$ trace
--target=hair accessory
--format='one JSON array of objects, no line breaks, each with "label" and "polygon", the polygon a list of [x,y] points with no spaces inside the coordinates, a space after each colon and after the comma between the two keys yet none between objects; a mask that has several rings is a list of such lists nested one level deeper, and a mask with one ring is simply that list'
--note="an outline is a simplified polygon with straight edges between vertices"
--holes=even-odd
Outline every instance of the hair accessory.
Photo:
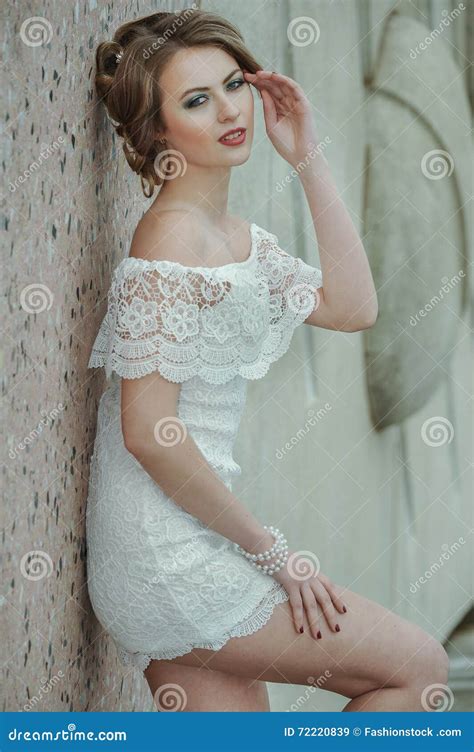
[{"label": "hair accessory", "polygon": [[116,54],[116,63],[118,64],[121,60],[123,56],[123,52],[122,50],[117,53]]}]

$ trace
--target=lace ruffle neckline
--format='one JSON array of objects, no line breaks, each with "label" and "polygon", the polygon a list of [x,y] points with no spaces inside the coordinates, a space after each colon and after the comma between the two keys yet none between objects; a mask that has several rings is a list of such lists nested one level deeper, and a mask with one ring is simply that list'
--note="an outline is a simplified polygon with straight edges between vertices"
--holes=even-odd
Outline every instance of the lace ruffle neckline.
[{"label": "lace ruffle neckline", "polygon": [[235,267],[244,268],[255,260],[257,255],[257,235],[260,228],[253,222],[249,224],[250,246],[250,251],[248,257],[242,261],[231,262],[217,266],[194,266],[184,265],[179,262],[165,259],[146,259],[128,256],[123,259],[116,268],[115,272],[118,273],[120,269],[127,273],[127,270],[133,271],[140,268],[145,269],[171,269],[175,268],[195,272],[212,275],[219,274],[221,269],[224,274]]}]

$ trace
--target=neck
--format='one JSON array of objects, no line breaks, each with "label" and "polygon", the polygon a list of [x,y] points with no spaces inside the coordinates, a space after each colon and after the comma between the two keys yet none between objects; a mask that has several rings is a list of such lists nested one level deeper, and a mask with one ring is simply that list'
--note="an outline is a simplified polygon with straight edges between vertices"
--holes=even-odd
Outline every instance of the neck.
[{"label": "neck", "polygon": [[164,209],[168,208],[190,210],[204,215],[212,222],[218,223],[227,216],[228,208],[228,195],[231,169],[227,167],[202,167],[188,164],[184,174],[180,174],[175,177],[164,180],[154,204],[159,208]]}]

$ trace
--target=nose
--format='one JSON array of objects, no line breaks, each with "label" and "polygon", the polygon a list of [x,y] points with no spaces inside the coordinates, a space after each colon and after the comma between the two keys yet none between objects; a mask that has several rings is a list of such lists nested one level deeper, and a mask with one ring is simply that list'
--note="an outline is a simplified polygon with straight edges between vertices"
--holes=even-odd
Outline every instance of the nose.
[{"label": "nose", "polygon": [[218,104],[218,118],[219,122],[224,122],[228,120],[235,120],[240,114],[240,109],[230,98],[223,94]]}]

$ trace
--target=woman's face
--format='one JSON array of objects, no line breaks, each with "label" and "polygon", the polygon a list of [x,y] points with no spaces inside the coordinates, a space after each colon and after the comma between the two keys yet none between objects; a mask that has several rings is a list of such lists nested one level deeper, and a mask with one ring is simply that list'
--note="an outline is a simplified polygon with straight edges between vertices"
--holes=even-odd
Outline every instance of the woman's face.
[{"label": "woman's face", "polygon": [[[177,51],[161,74],[159,83],[162,94],[162,115],[166,127],[162,134],[166,139],[166,149],[175,149],[182,153],[189,164],[224,167],[242,164],[249,158],[253,138],[254,102],[250,86],[244,79],[242,72],[234,58],[220,48],[206,46]],[[244,142],[228,146],[218,141],[227,131],[241,127],[246,129]]]}]

